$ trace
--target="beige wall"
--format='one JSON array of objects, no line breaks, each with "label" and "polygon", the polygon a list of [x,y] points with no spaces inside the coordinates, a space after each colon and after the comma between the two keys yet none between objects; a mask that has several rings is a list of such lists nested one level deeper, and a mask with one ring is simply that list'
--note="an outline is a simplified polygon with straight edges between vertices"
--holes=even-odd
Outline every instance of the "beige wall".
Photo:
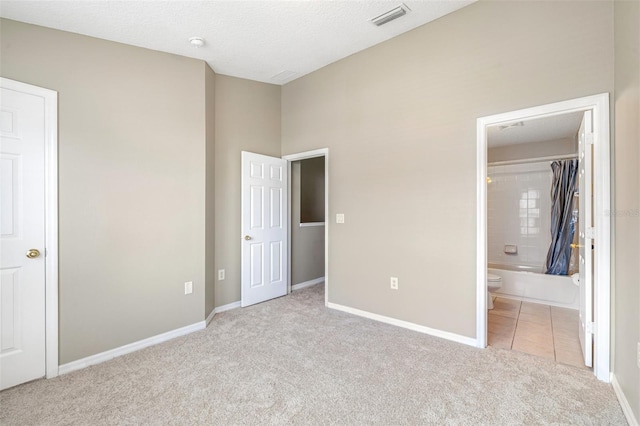
[{"label": "beige wall", "polygon": [[488,162],[508,161],[513,160],[537,158],[548,156],[564,155],[577,153],[577,147],[575,138],[566,138],[563,139],[521,144],[507,145],[488,149]]},{"label": "beige wall", "polygon": [[[320,182],[324,188],[324,157],[319,158],[292,162],[291,180],[291,285],[307,282],[324,276],[325,270],[325,226],[300,227],[300,216],[302,199],[301,188],[301,169],[305,165],[310,167],[308,179],[314,183]],[[320,204],[324,210],[324,191],[315,191],[318,193],[322,192],[322,200],[315,199],[313,204]]]},{"label": "beige wall", "polygon": [[205,198],[205,298],[204,296],[205,309],[204,314],[208,317],[215,307],[215,282],[217,277],[215,269],[215,80],[216,76],[212,69],[207,65],[205,65],[205,89],[206,137],[206,182],[205,189],[206,193]]},{"label": "beige wall", "polygon": [[636,419],[640,421],[640,371],[636,363],[637,344],[640,340],[640,290],[639,285],[640,269],[638,263],[640,256],[640,176],[638,169],[640,158],[640,33],[638,26],[640,19],[640,2],[615,1],[615,117],[614,168],[615,172],[614,215],[615,226],[613,254],[615,267],[614,271],[613,350],[613,371],[634,413]]},{"label": "beige wall", "polygon": [[[205,184],[205,64],[200,61],[97,39],[6,20],[1,20],[1,76],[55,90],[59,96],[59,318],[60,360],[61,364],[204,320]],[[184,296],[185,281],[194,281],[193,295]]]},{"label": "beige wall", "polygon": [[[476,119],[483,116],[613,90],[613,6],[605,2],[488,2],[481,1],[412,31],[330,65],[282,87],[282,152],[288,154],[329,146],[331,154],[330,185],[330,218],[337,213],[345,213],[345,224],[330,226],[330,302],[336,303],[475,338],[476,274]],[[399,291],[389,290],[389,276],[399,276]]]},{"label": "beige wall", "polygon": [[215,306],[222,306],[240,300],[240,249],[241,233],[240,210],[241,154],[243,150],[266,155],[280,157],[280,86],[273,85],[217,74],[215,96],[216,101],[215,136],[215,190],[216,243],[215,247],[216,269],[225,269],[227,279],[216,283]]}]

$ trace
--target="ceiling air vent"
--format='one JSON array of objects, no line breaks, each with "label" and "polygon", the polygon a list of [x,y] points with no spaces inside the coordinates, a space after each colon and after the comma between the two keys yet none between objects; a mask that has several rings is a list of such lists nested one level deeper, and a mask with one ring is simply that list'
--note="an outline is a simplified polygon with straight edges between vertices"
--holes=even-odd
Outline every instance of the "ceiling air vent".
[{"label": "ceiling air vent", "polygon": [[380,26],[385,24],[400,17],[405,15],[410,10],[405,4],[401,4],[395,8],[384,13],[372,19],[371,18],[371,22],[377,26]]}]

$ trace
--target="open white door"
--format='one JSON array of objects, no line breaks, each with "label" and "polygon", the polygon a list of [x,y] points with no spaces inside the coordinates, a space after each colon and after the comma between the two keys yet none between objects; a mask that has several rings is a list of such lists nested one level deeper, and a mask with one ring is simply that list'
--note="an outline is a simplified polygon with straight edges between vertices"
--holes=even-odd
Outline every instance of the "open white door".
[{"label": "open white door", "polygon": [[43,97],[7,88],[3,83],[0,94],[0,218],[1,238],[0,261],[0,390],[44,376],[46,364],[45,355],[45,158],[45,101]]},{"label": "open white door", "polygon": [[579,262],[580,300],[579,329],[579,337],[586,366],[593,367],[593,241],[594,233],[592,207],[593,182],[592,169],[593,160],[592,155],[593,138],[592,127],[592,111],[586,111],[579,132]]},{"label": "open white door", "polygon": [[283,159],[242,151],[242,179],[241,188],[242,210],[241,226],[242,230],[241,271],[241,306],[243,307],[286,295],[289,270],[287,257],[288,231],[287,209],[288,203],[288,174],[287,161]]}]

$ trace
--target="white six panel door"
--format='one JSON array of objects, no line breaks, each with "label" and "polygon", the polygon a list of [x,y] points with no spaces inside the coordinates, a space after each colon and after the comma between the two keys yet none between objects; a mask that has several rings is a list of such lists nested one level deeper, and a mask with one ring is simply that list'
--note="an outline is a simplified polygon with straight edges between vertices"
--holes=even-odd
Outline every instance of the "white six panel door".
[{"label": "white six panel door", "polygon": [[579,210],[580,214],[579,221],[579,271],[580,293],[579,331],[579,338],[583,352],[585,366],[593,367],[593,337],[592,333],[593,311],[593,251],[592,247],[593,241],[591,233],[593,229],[592,210],[592,146],[590,142],[593,138],[592,129],[592,111],[586,111],[579,131]]},{"label": "white six panel door", "polygon": [[2,87],[0,94],[0,212],[1,243],[0,254],[0,389],[4,389],[45,375],[45,183],[44,177],[45,133],[45,98]]},{"label": "white six panel door", "polygon": [[242,151],[242,172],[241,197],[242,201],[241,300],[241,306],[247,306],[278,297],[287,294],[288,272],[288,220],[287,216],[288,202],[288,172],[286,160]]}]

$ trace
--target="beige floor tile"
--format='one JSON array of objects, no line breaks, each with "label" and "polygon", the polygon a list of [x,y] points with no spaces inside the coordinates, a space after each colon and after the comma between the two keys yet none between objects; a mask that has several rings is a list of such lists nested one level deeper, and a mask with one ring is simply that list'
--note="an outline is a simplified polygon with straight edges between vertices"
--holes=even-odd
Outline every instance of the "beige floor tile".
[{"label": "beige floor tile", "polygon": [[489,331],[487,335],[488,339],[488,345],[498,348],[503,349],[511,349],[512,340],[514,335],[510,335],[496,334]]},{"label": "beige floor tile", "polygon": [[517,328],[514,337],[514,341],[526,341],[533,344],[534,343],[538,345],[547,347],[553,351],[554,345],[553,335],[550,333],[535,333],[524,331]]},{"label": "beige floor tile", "polygon": [[518,318],[518,323],[526,322],[549,326],[552,324],[550,315],[546,315],[541,313],[523,313],[521,312]]},{"label": "beige floor tile", "polygon": [[518,321],[517,328],[524,332],[528,332],[540,334],[552,334],[552,328],[551,324],[542,324],[531,322],[522,321]]},{"label": "beige floor tile", "polygon": [[517,351],[526,353],[554,360],[555,359],[554,352],[552,347],[541,345],[522,339],[519,340],[514,338],[512,349]]},{"label": "beige floor tile", "polygon": [[587,369],[588,367],[585,366],[583,357],[581,352],[556,350],[556,360],[557,362],[578,367]]},{"label": "beige floor tile", "polygon": [[581,350],[580,344],[577,333],[575,337],[571,338],[560,337],[554,334],[554,347],[558,350],[567,351],[580,352]]},{"label": "beige floor tile", "polygon": [[493,312],[490,312],[488,316],[488,322],[498,324],[511,324],[515,325],[517,321],[517,318],[506,317],[501,315],[494,314]]},{"label": "beige floor tile", "polygon": [[550,309],[553,316],[557,316],[560,317],[562,316],[570,318],[574,317],[578,318],[578,310],[572,309],[553,306],[551,306]]},{"label": "beige floor tile", "polygon": [[553,332],[555,337],[556,336],[567,339],[577,339],[578,337],[579,329],[577,325],[570,327],[558,327],[554,322],[553,327]]},{"label": "beige floor tile", "polygon": [[513,336],[515,329],[515,324],[513,325],[509,325],[493,324],[489,323],[488,326],[488,332],[491,333],[503,335],[508,336]]},{"label": "beige floor tile", "polygon": [[498,304],[497,305],[494,301],[494,309],[490,310],[489,313],[495,315],[507,317],[512,318],[517,318],[519,314],[519,308],[514,308],[510,306],[504,307],[503,307]]},{"label": "beige floor tile", "polygon": [[546,312],[550,312],[550,308],[548,305],[544,305],[535,303],[527,302],[522,302],[521,309],[521,313],[531,313]]}]

